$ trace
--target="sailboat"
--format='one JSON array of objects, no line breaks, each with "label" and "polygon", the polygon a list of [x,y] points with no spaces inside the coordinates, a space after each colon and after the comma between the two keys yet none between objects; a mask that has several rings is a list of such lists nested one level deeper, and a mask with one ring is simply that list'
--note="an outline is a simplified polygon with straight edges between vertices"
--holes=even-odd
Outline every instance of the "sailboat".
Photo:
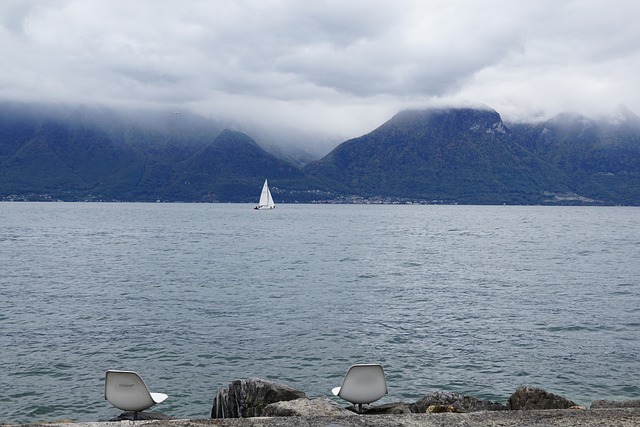
[{"label": "sailboat", "polygon": [[269,189],[267,179],[265,179],[258,205],[254,208],[258,210],[269,209],[275,209],[275,204],[272,197],[271,193]]}]

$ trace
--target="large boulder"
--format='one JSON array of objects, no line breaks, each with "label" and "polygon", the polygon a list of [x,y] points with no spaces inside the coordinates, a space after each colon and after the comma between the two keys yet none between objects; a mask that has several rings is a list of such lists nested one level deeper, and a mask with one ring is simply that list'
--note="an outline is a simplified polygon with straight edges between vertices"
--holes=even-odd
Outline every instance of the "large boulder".
[{"label": "large boulder", "polygon": [[593,409],[616,408],[640,408],[640,399],[636,400],[622,401],[599,400],[592,402],[590,408]]},{"label": "large boulder", "polygon": [[314,416],[333,416],[356,415],[353,413],[343,408],[335,402],[325,398],[310,399],[306,398],[300,398],[295,400],[281,401],[273,403],[266,406],[261,415],[268,417],[303,416],[307,417]]},{"label": "large boulder", "polygon": [[567,409],[577,405],[574,402],[563,397],[546,391],[542,389],[533,387],[519,387],[516,391],[509,399],[507,407],[512,410],[535,410],[558,409]]},{"label": "large boulder", "polygon": [[305,393],[285,385],[257,378],[251,378],[234,381],[217,392],[213,400],[211,418],[234,418],[255,417],[260,416],[267,405],[281,401],[287,401],[306,397]]},{"label": "large boulder", "polygon": [[425,413],[429,407],[433,406],[435,408],[452,407],[449,412],[468,412],[491,411],[498,411],[507,409],[505,405],[455,393],[439,392],[434,392],[426,395],[410,406],[413,413]]}]

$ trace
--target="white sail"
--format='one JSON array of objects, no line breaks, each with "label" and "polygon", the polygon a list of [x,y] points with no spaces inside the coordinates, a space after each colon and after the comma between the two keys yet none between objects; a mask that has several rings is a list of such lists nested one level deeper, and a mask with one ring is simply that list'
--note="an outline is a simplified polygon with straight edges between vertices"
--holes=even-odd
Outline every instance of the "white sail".
[{"label": "white sail", "polygon": [[269,189],[267,180],[265,179],[258,205],[254,209],[272,209],[276,207]]}]

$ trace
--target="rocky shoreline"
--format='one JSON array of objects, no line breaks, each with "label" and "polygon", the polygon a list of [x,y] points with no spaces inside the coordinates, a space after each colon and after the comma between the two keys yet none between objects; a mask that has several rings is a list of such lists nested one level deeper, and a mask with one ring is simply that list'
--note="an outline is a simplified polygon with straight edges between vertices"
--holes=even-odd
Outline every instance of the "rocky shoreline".
[{"label": "rocky shoreline", "polygon": [[[403,427],[442,427],[446,426],[483,427],[596,427],[636,427],[640,425],[640,408],[617,408],[619,409],[553,410],[488,411],[466,413],[412,414],[388,415],[281,417],[265,417],[194,420],[168,420],[136,421],[134,426],[157,427],[384,427],[388,426]],[[131,426],[132,421],[111,421],[96,423],[61,423],[31,424],[30,427],[114,427]]]},{"label": "rocky shoreline", "polygon": [[[251,378],[235,381],[218,390],[213,400],[211,419],[263,417],[303,417],[324,416],[385,415],[496,412],[516,412],[536,410],[563,410],[584,411],[588,408],[579,406],[571,400],[536,387],[520,387],[510,396],[506,404],[479,399],[471,396],[445,392],[435,392],[424,395],[421,399],[411,403],[399,402],[380,405],[365,405],[360,413],[354,406],[343,407],[336,402],[325,397],[309,399],[304,392],[282,384],[257,378]],[[592,403],[591,409],[635,408],[640,410],[640,400],[621,402],[599,400]]]},{"label": "rocky shoreline", "polygon": [[[640,426],[640,399],[621,402],[602,400],[594,401],[589,408],[578,406],[571,400],[536,387],[520,387],[509,398],[506,404],[497,403],[455,393],[441,392],[430,393],[413,403],[400,402],[377,405],[366,405],[359,414],[354,406],[343,406],[325,397],[317,398],[308,398],[305,393],[283,384],[256,378],[235,381],[217,391],[213,401],[210,420],[174,419],[167,415],[151,412],[141,412],[134,424],[152,427],[205,427],[212,426],[235,427],[306,427],[396,426],[417,427],[454,426],[476,427],[485,426],[535,426],[562,427],[593,426]],[[67,420],[45,423],[28,424],[32,426],[63,427],[113,427],[128,423],[133,419],[133,413],[124,413],[114,420],[103,422],[75,422]],[[11,424],[0,424],[5,427]]]}]

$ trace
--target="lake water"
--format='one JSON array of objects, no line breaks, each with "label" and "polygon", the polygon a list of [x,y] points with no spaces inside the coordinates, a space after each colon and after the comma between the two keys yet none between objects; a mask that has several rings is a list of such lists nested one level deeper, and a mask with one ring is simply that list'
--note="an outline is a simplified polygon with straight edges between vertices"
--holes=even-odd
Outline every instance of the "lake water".
[{"label": "lake water", "polygon": [[170,398],[152,410],[178,417],[208,418],[214,392],[237,378],[258,377],[275,380],[305,391],[310,396],[328,396],[352,363],[375,362],[385,365],[390,393],[382,402],[414,401],[431,391],[457,392],[504,403],[519,385],[539,386],[585,405],[602,398],[622,400],[640,398],[640,208],[602,207],[281,205],[272,211],[254,211],[249,205],[195,204],[0,203],[0,421],[27,423],[68,418],[83,421],[107,420],[121,413],[103,400],[104,374],[107,369],[137,370],[153,391],[166,392]]}]

